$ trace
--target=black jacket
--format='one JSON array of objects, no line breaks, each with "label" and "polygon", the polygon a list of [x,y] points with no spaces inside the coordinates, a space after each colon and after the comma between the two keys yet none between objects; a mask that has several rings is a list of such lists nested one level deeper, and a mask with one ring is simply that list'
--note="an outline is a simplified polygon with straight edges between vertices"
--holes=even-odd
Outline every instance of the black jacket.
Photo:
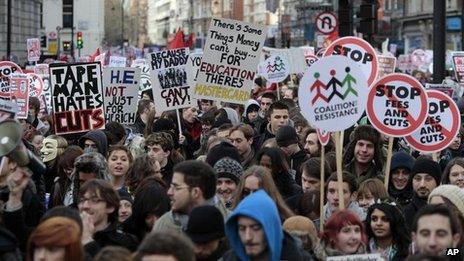
[{"label": "black jacket", "polygon": [[85,250],[90,256],[94,257],[100,250],[106,246],[118,246],[126,248],[132,252],[136,251],[139,243],[136,237],[130,234],[123,232],[117,228],[117,224],[110,224],[107,228],[101,231],[96,232],[93,237],[94,241],[88,243],[84,246]]},{"label": "black jacket", "polygon": [[309,157],[304,150],[301,149],[300,151],[290,156],[290,168],[296,171],[296,173],[295,180],[298,185],[301,185],[301,177],[302,173],[300,169],[301,165],[306,161],[310,158]]},{"label": "black jacket", "polygon": [[[282,248],[280,260],[297,261],[301,260],[310,261],[314,260],[309,253],[305,251],[302,247],[298,245],[296,239],[286,232],[284,232],[284,238],[282,244]],[[225,253],[223,257],[223,261],[232,261],[239,260],[238,256],[236,255],[234,250],[232,249]]]},{"label": "black jacket", "polygon": [[18,247],[18,241],[14,235],[12,233],[2,226],[0,226],[0,260],[17,261],[18,261],[22,260],[22,256],[20,251]]},{"label": "black jacket", "polygon": [[404,212],[405,222],[407,226],[411,229],[416,214],[423,206],[427,205],[427,200],[425,199],[418,198],[415,192],[411,202],[405,207]]}]

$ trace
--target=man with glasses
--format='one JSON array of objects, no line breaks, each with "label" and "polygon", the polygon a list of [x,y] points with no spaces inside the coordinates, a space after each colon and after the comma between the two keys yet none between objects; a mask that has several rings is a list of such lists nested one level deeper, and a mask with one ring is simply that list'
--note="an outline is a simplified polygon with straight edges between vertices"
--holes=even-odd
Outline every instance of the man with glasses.
[{"label": "man with glasses", "polygon": [[119,197],[116,191],[114,190],[109,182],[97,179],[86,182],[79,190],[78,203],[78,208],[83,222],[82,237],[82,244],[84,245],[86,252],[94,257],[103,247],[111,245],[125,247],[131,251],[135,251],[138,245],[137,239],[133,236],[117,229],[118,214],[119,206]]},{"label": "man with glasses", "polygon": [[204,162],[191,160],[178,163],[173,170],[173,175],[171,184],[167,193],[171,201],[171,210],[163,215],[157,220],[153,229],[155,231],[174,230],[179,231],[185,231],[188,221],[189,214],[194,207],[202,205],[214,205],[219,209],[225,218],[227,215],[227,211],[224,205],[219,198],[215,197],[216,187],[216,176],[213,168]]}]

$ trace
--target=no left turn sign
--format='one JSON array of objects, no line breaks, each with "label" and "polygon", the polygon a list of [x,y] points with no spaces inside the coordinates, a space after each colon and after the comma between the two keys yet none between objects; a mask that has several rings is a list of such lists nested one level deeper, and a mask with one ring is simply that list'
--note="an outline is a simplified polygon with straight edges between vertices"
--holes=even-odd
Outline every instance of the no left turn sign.
[{"label": "no left turn sign", "polygon": [[409,136],[404,137],[411,147],[422,152],[437,152],[447,147],[452,143],[460,128],[460,115],[458,107],[452,99],[447,95],[440,91],[434,90],[427,90],[428,102],[428,115],[424,124]]},{"label": "no left turn sign", "polygon": [[368,95],[366,112],[369,119],[373,126],[386,135],[399,137],[409,135],[419,128],[426,119],[428,107],[426,92],[421,83],[414,78],[405,74],[395,73],[383,77],[373,84]]},{"label": "no left turn sign", "polygon": [[338,20],[335,14],[331,12],[321,12],[316,18],[316,27],[318,31],[324,34],[330,34],[336,30],[338,25]]}]

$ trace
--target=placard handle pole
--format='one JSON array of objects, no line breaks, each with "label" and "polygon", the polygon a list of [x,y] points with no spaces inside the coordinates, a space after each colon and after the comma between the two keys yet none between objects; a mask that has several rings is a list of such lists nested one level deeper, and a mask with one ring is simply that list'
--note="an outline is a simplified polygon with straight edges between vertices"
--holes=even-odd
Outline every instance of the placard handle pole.
[{"label": "placard handle pole", "polygon": [[386,190],[388,191],[389,181],[390,171],[391,165],[391,161],[393,145],[393,140],[394,138],[390,136],[388,139],[388,146],[386,162],[385,173],[385,178],[384,182]]}]

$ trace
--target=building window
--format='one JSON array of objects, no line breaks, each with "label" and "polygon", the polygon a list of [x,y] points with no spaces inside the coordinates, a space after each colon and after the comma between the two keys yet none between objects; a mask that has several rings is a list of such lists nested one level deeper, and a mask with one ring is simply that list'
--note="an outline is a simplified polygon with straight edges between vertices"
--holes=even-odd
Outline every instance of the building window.
[{"label": "building window", "polygon": [[72,28],[73,26],[73,0],[63,0],[63,28]]}]

